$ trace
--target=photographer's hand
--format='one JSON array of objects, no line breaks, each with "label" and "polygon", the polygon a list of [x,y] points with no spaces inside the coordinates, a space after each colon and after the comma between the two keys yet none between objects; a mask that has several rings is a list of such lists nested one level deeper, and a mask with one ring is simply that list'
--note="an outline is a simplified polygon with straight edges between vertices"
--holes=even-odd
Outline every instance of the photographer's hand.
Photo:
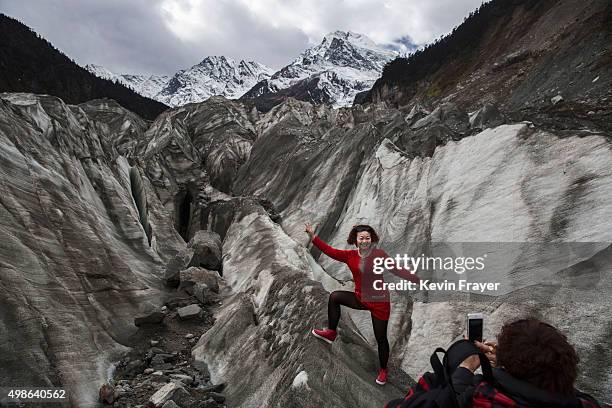
[{"label": "photographer's hand", "polygon": [[460,367],[462,367],[466,368],[472,372],[475,372],[480,366],[480,360],[478,356],[479,355],[472,355],[468,357],[460,364]]},{"label": "photographer's hand", "polygon": [[484,353],[490,362],[492,367],[497,367],[497,359],[496,354],[497,342],[492,340],[490,341],[485,341],[482,343],[475,340],[475,345]]}]

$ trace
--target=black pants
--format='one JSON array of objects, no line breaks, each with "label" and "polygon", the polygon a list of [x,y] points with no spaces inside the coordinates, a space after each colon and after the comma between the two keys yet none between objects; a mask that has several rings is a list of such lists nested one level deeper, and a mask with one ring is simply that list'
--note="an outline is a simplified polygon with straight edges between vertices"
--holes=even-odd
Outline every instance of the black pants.
[{"label": "black pants", "polygon": [[[367,308],[359,301],[354,292],[346,291],[335,291],[330,294],[328,305],[328,328],[333,330],[337,329],[341,313],[341,305],[360,310],[367,310]],[[389,343],[387,337],[387,320],[380,320],[372,315],[372,323],[378,347],[378,355],[381,368],[387,368],[387,364],[389,357]]]}]

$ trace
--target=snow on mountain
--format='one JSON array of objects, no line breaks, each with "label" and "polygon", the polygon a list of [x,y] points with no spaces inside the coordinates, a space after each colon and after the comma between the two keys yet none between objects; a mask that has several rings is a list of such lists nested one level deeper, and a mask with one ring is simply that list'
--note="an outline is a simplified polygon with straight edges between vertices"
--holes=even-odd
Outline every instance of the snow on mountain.
[{"label": "snow on mountain", "polygon": [[93,74],[101,78],[113,81],[116,80],[120,80],[121,77],[102,66],[94,64],[87,64],[84,68]]},{"label": "snow on mountain", "polygon": [[130,88],[139,94],[160,101],[156,96],[165,86],[171,78],[169,76],[161,75],[153,75],[147,76],[143,75],[121,74],[116,74],[101,65],[89,64],[84,67],[96,76],[113,81],[117,81],[122,84]]},{"label": "snow on mountain", "polygon": [[182,70],[171,76],[152,76],[121,74],[116,74],[103,67],[96,65],[87,65],[86,69],[98,76],[118,81],[139,93],[170,106],[178,106],[205,100],[214,95],[224,96],[229,99],[248,98],[271,99],[273,105],[290,96],[316,103],[327,103],[337,107],[351,105],[357,93],[370,89],[380,75],[385,64],[396,57],[398,53],[378,45],[364,35],[352,32],[335,31],[326,35],[320,44],[307,49],[289,64],[276,72],[272,69],[260,63],[242,60],[237,61],[224,56],[210,56],[188,69]]},{"label": "snow on mountain", "polygon": [[188,69],[182,70],[171,76],[153,75],[149,76],[125,74],[116,74],[101,66],[90,64],[84,67],[98,77],[117,81],[131,88],[141,95],[149,97],[170,106],[179,106],[190,103],[203,101],[214,95],[220,95],[232,100],[238,98],[260,81],[270,77],[274,71],[265,65],[251,61],[238,61],[222,56],[210,56]]},{"label": "snow on mountain", "polygon": [[224,56],[209,56],[198,64],[186,70],[181,70],[174,75],[156,97],[156,99],[170,106],[178,106],[194,102],[200,102],[214,95],[220,95],[230,99],[238,98],[260,81],[270,77],[274,71],[270,68],[257,62],[242,60],[238,62]]},{"label": "snow on mountain", "polygon": [[284,93],[291,96],[304,95],[309,101],[330,103],[336,107],[350,105],[357,93],[369,89],[380,75],[385,64],[396,57],[398,53],[378,45],[364,35],[352,32],[335,31],[326,35],[320,44],[306,50],[292,62],[275,73],[268,79],[260,82],[252,89],[244,95],[245,99],[270,96],[280,91],[295,87],[301,89],[292,93]]},{"label": "snow on mountain", "polygon": [[166,85],[170,78],[169,76],[161,75],[152,75],[147,77],[142,75],[136,75],[124,74],[120,76],[129,83],[132,88],[142,95],[153,99],[157,99],[157,95],[165,85]]}]

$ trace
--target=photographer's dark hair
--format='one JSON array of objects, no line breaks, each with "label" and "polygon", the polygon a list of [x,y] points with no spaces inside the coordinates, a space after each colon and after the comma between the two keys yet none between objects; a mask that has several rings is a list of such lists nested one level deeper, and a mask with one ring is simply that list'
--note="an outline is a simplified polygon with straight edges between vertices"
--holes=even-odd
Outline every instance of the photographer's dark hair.
[{"label": "photographer's dark hair", "polygon": [[567,340],[566,336],[552,326],[534,318],[528,318],[505,324],[502,328],[498,338],[498,345],[496,353],[498,365],[502,367],[511,375],[516,378],[530,383],[538,388],[551,392],[571,396],[574,392],[574,385],[577,375],[578,356],[574,348]]},{"label": "photographer's dark hair", "polygon": [[378,242],[379,238],[375,231],[371,226],[367,225],[354,225],[349,233],[347,241],[349,245],[356,245],[357,241],[357,233],[365,231],[369,232],[372,242]]}]

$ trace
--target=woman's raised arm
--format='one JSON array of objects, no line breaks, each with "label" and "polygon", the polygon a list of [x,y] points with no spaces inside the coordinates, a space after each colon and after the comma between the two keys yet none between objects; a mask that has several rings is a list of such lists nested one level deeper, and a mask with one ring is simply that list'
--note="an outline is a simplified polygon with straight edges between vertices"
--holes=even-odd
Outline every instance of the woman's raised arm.
[{"label": "woman's raised arm", "polygon": [[314,227],[308,223],[305,223],[305,231],[309,236],[315,246],[328,256],[336,260],[346,263],[351,254],[351,250],[342,250],[334,248],[328,244],[318,237],[314,232]]},{"label": "woman's raised arm", "polygon": [[342,250],[334,248],[325,242],[316,235],[313,239],[313,244],[328,256],[338,261],[346,263],[351,254],[352,250]]}]

